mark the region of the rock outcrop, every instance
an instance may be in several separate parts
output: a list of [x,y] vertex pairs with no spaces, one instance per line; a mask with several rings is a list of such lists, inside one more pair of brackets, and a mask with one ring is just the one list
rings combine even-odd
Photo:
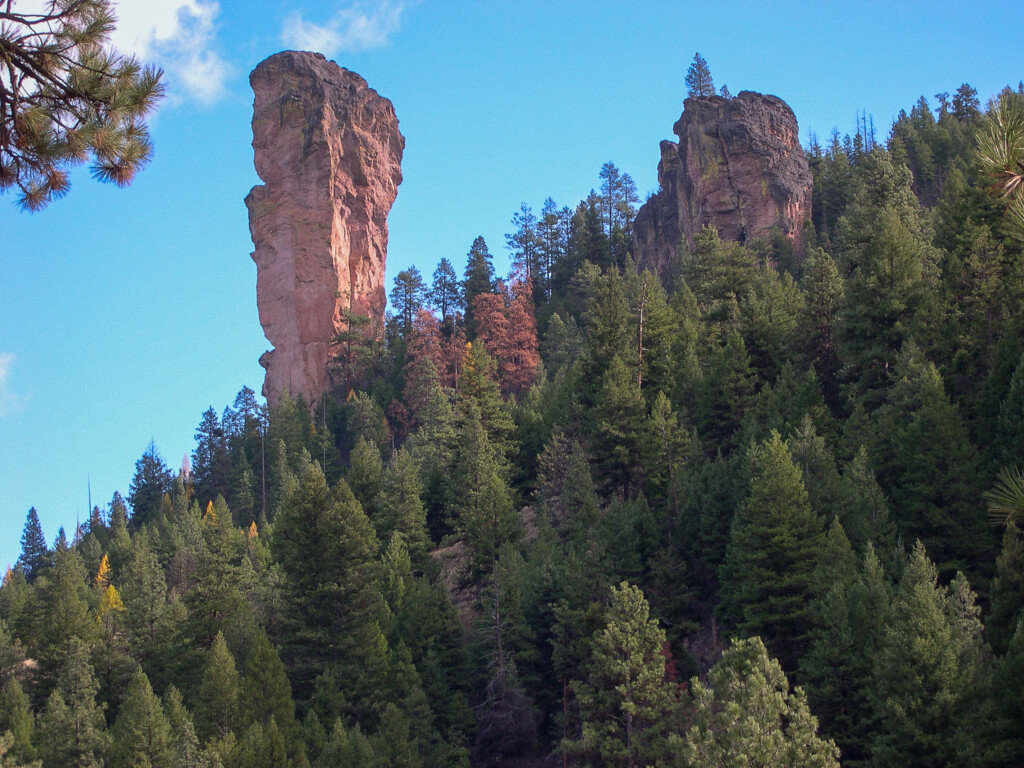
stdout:
[[257,300],[260,322],[273,348],[259,359],[266,370],[263,394],[274,403],[285,389],[313,404],[330,385],[331,340],[344,325],[346,311],[371,317],[370,328],[381,326],[386,299],[384,284],[388,232],[386,220],[402,179],[400,164],[405,145],[392,104],[369,87],[363,78],[314,53],[286,51],[261,61],[249,77],[255,96],[252,125],[256,172],[265,184],[255,186],[246,198],[257,269]]
[[767,234],[778,227],[800,254],[803,223],[810,218],[812,177],[799,141],[796,117],[785,102],[774,96],[744,91],[733,97],[686,98],[682,115],[673,129],[680,142],[662,141],[658,172],[661,189],[641,207],[634,224],[634,248],[638,267],[655,269],[664,279],[684,237],[692,247],[693,235],[708,223],[718,229],[722,239],[744,242]]

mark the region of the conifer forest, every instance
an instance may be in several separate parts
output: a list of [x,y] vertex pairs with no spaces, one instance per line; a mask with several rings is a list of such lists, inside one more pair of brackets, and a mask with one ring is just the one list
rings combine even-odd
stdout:
[[[171,469],[152,442],[139,457],[131,484],[73,531],[44,532],[34,509],[27,512],[20,558],[0,586],[0,764],[5,768],[254,768],[552,766],[1016,767],[1024,763],[1024,87],[1009,87],[986,103],[967,85],[908,107],[882,137],[870,125],[804,147],[813,177],[813,205],[799,248],[780,235],[733,243],[708,226],[681,245],[667,276],[636,268],[632,228],[640,200],[630,175],[610,162],[595,172],[595,189],[583,201],[532,201],[511,214],[506,243],[475,241],[435,266],[402,270],[393,281],[386,323],[376,334],[354,313],[331,344],[333,389],[313,403],[286,394],[268,407],[247,386],[225,407],[200,414],[189,468]],[[511,256],[511,274],[496,275],[491,252],[500,247]],[[690,88],[706,87],[699,67]]]

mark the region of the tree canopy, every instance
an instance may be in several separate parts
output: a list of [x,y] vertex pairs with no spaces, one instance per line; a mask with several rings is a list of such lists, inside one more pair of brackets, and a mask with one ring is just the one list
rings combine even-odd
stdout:
[[152,148],[145,120],[163,96],[162,73],[106,46],[116,21],[109,0],[48,0],[38,12],[17,13],[12,2],[0,12],[0,58],[4,62],[0,82],[0,191],[16,188],[20,207],[37,211],[69,191],[68,168],[89,161],[93,177],[125,187],[151,158]]

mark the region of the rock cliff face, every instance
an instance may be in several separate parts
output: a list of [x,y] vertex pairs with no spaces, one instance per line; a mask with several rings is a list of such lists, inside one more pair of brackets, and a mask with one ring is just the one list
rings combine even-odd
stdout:
[[289,51],[273,55],[259,64],[249,77],[255,96],[252,125],[256,172],[265,184],[255,186],[246,198],[257,269],[257,301],[261,325],[273,348],[259,359],[266,370],[263,394],[274,403],[285,389],[314,403],[331,384],[328,362],[332,353],[329,341],[343,326],[344,311],[371,316],[371,327],[381,327],[386,299],[384,284],[388,232],[386,220],[402,179],[400,164],[405,145],[392,104],[367,86],[363,78],[314,53]]
[[640,208],[634,224],[634,248],[639,268],[650,267],[665,277],[683,237],[692,246],[693,234],[708,224],[715,226],[723,239],[742,242],[768,233],[777,226],[800,253],[803,221],[810,219],[812,176],[798,139],[797,120],[788,105],[777,97],[743,90],[734,98],[686,98],[683,114],[673,128],[680,142],[662,141],[658,173],[661,190]]

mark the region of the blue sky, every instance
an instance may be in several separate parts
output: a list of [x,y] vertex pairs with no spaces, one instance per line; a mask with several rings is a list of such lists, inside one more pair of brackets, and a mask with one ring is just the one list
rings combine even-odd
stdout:
[[0,569],[17,558],[27,508],[36,506],[48,540],[86,514],[88,484],[95,504],[105,505],[115,490],[126,492],[137,460],[151,439],[172,468],[193,448],[194,429],[207,406],[222,410],[244,384],[259,392],[263,373],[256,360],[267,347],[258,321],[245,195],[258,180],[252,167],[250,70],[263,58],[285,48],[316,49],[362,76],[394,105],[407,143],[399,196],[392,211],[388,279],[413,263],[428,276],[442,256],[461,267],[473,238],[483,234],[501,267],[505,262],[504,234],[521,201],[539,209],[547,196],[572,207],[598,184],[598,170],[609,159],[635,179],[642,197],[657,189],[658,141],[671,137],[685,94],[683,78],[696,50],[708,60],[716,85],[778,94],[794,108],[805,145],[812,130],[825,139],[833,127],[852,132],[857,111],[867,111],[883,138],[895,115],[919,99],[970,82],[984,99],[1024,77],[1024,52],[1014,31],[1020,2],[586,2],[389,1],[121,0],[115,44],[165,68],[169,95],[152,121],[154,161],[127,190],[102,186],[78,170],[70,194],[39,214],[21,213],[10,196],[0,197]]

